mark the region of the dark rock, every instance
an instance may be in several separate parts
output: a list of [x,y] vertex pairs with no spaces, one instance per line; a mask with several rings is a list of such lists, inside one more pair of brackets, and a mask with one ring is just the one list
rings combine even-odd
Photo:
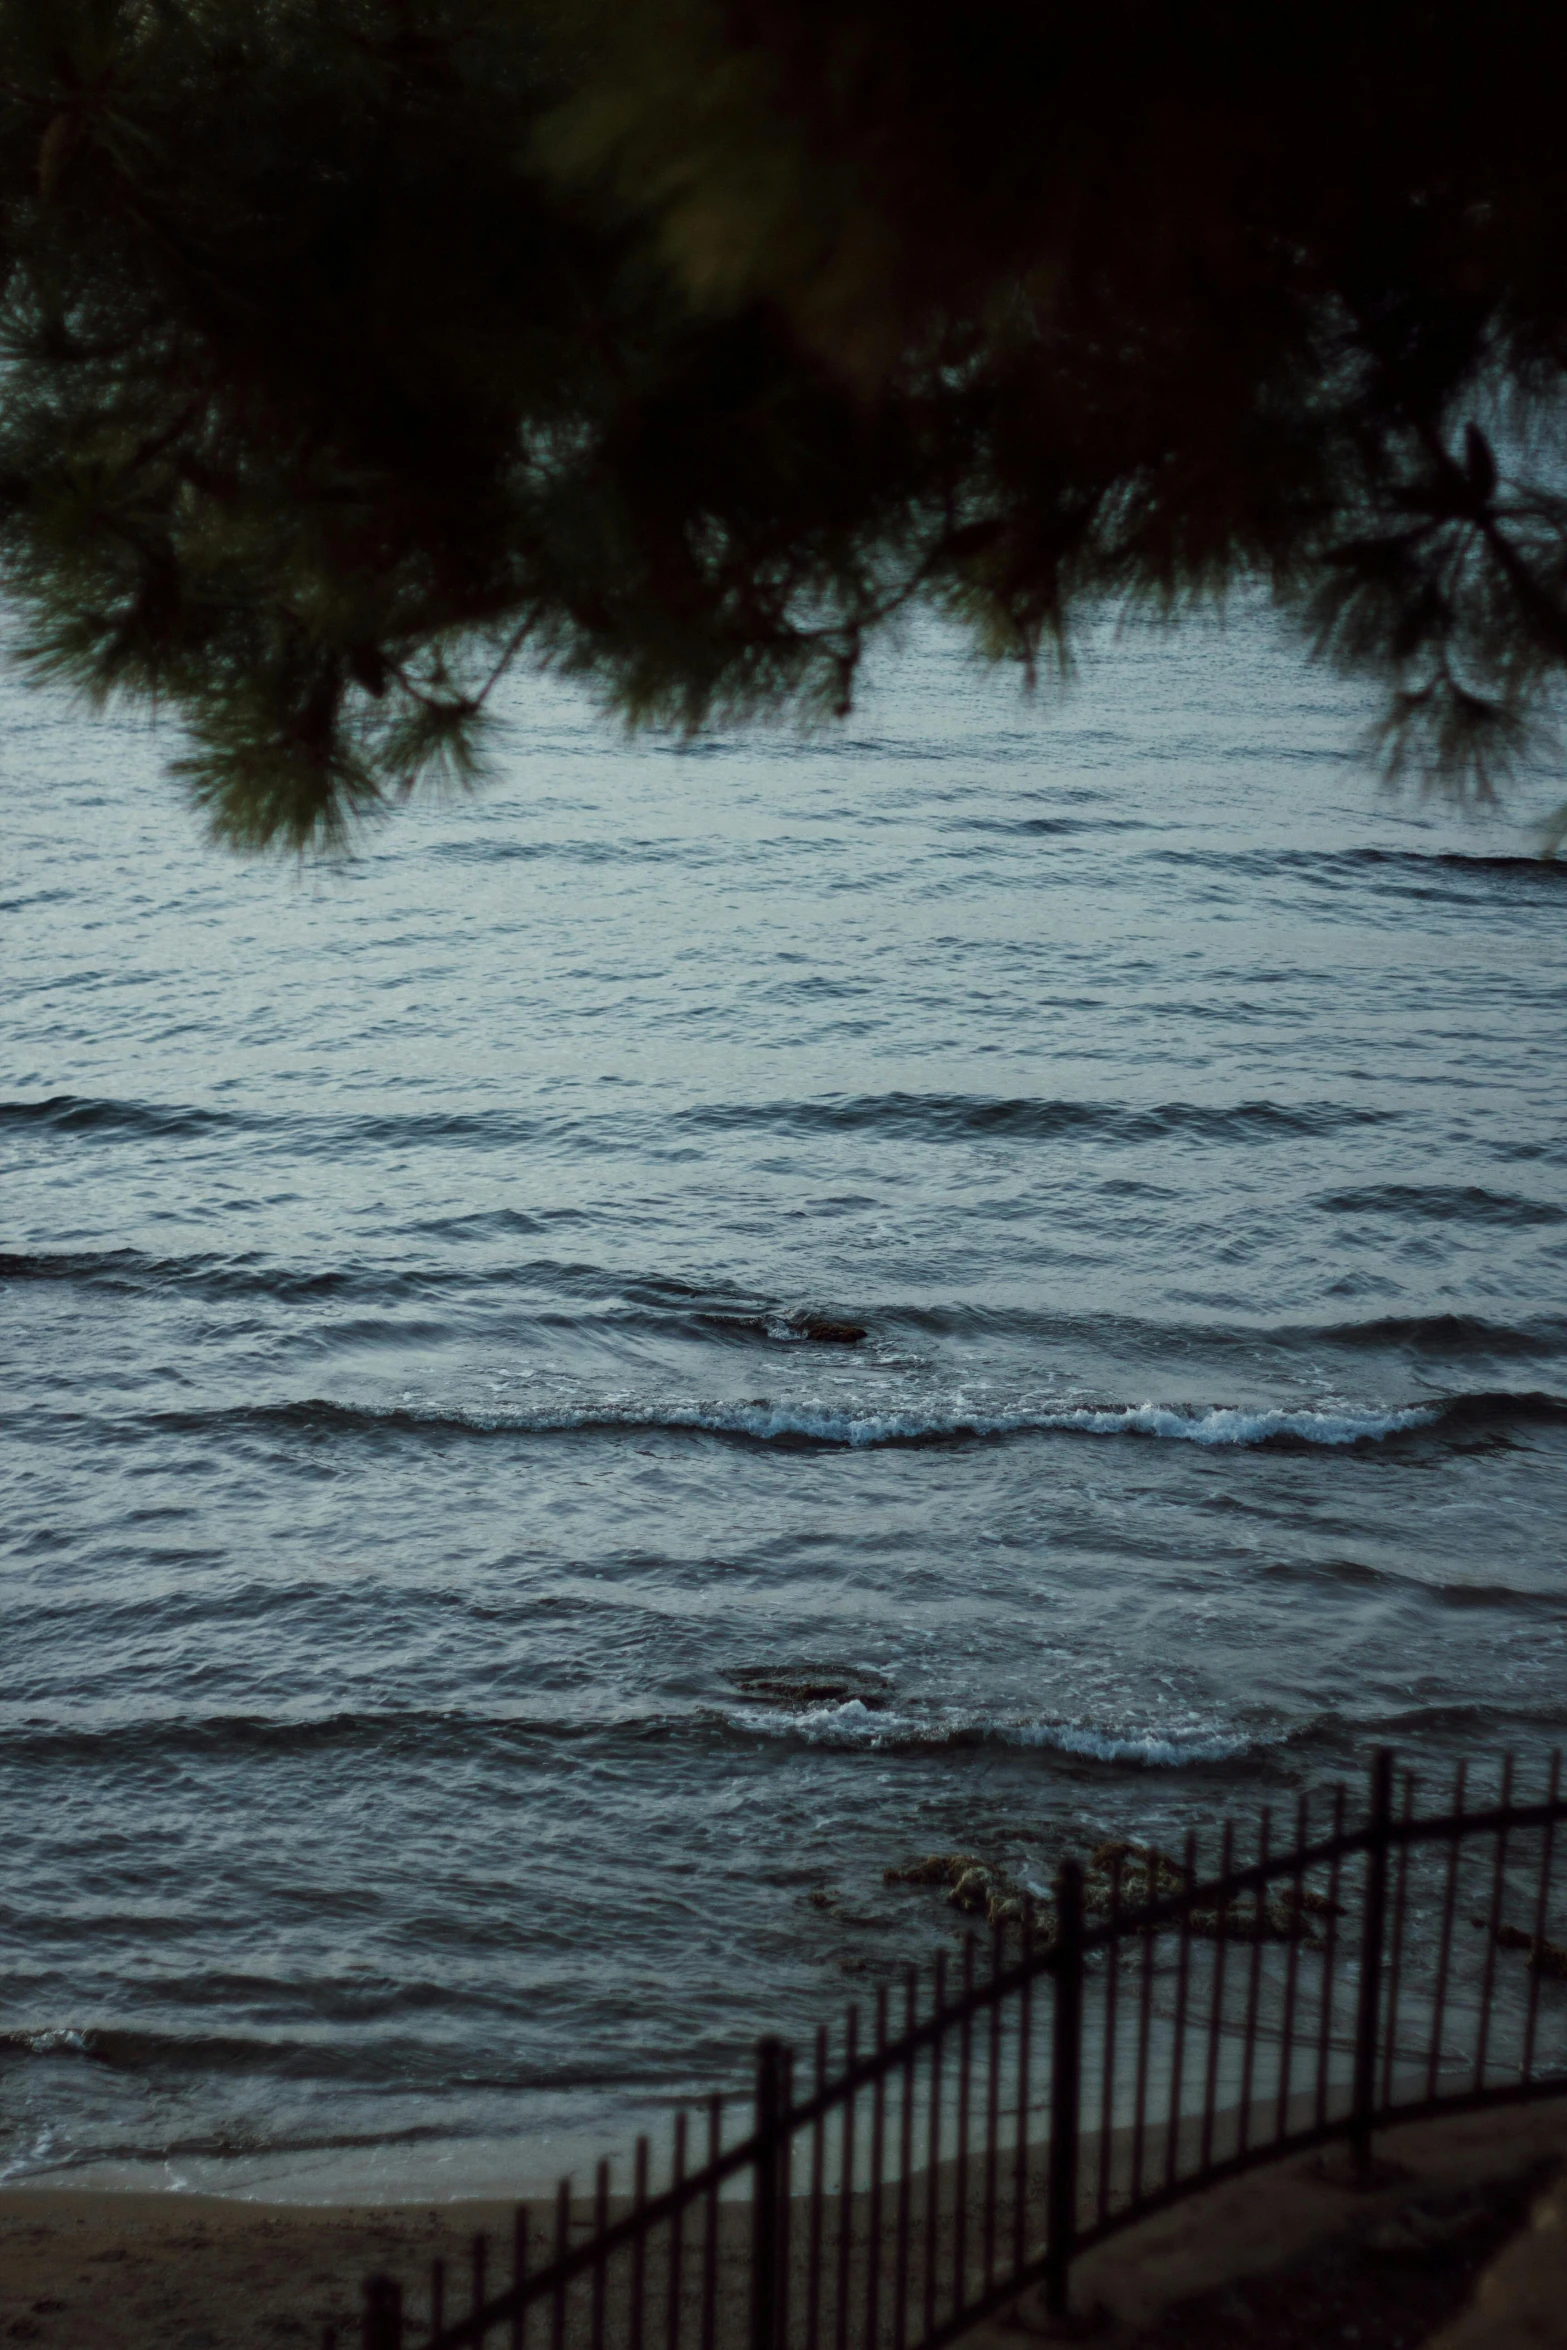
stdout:
[[865,1326],[805,1311],[792,1311],[781,1318],[780,1329],[793,1338],[813,1343],[848,1346],[860,1343],[869,1333]]
[[[1552,1979],[1567,1979],[1567,1947],[1504,1922],[1496,1926],[1493,1937],[1496,1946],[1504,1950],[1528,1952],[1530,1970]],[[1469,1921],[1477,1930],[1486,1931],[1490,1919],[1476,1916]]]
[[736,1668],[726,1676],[745,1699],[783,1709],[804,1711],[819,1706],[857,1702],[874,1711],[886,1708],[894,1692],[875,1675],[853,1668],[803,1665],[799,1666]]
[[887,1884],[904,1883],[919,1885],[955,1885],[968,1871],[982,1866],[976,1855],[969,1854],[948,1853],[929,1855],[911,1863],[885,1869],[882,1880]]
[[952,1905],[971,1914],[987,1912],[993,1894],[998,1890],[998,1883],[989,1870],[982,1866],[975,1866],[965,1871],[952,1885],[948,1897]]

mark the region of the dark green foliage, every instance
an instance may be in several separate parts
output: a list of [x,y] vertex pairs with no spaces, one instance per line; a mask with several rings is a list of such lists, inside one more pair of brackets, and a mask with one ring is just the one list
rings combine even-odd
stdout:
[[1265,580],[1329,657],[1386,683],[1386,762],[1485,793],[1532,737],[1567,652],[1567,479],[1549,440],[1567,354],[1567,152],[1560,134],[1567,32],[1520,0],[1406,6],[955,5],[955,0],[627,0],[567,12],[520,0],[0,0],[1,556],[40,670],[176,705],[194,740],[183,771],[218,832],[242,845],[319,843],[420,780],[475,774],[489,686],[519,655],[585,674],[622,713],[687,725],[768,708],[845,709],[867,636],[917,597],[963,617],[987,649],[1032,667],[1108,597],[1176,612],[1241,580]]

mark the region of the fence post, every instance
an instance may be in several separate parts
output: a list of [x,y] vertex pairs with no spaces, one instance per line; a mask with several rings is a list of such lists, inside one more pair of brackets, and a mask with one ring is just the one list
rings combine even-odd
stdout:
[[783,2045],[775,2036],[760,2040],[757,2050],[755,2105],[756,2151],[754,2173],[751,2321],[750,2350],[774,2350],[780,2294],[777,2270],[783,2063]]
[[1370,2172],[1385,1929],[1389,1839],[1392,1804],[1393,1754],[1389,1748],[1377,1748],[1371,1766],[1369,1833],[1350,2140],[1355,2170],[1364,2177]]
[[1057,1926],[1054,1971],[1055,1983],[1045,2281],[1046,2310],[1052,2318],[1067,2314],[1070,2270],[1076,2227],[1083,1967],[1082,1871],[1078,1863],[1069,1859],[1062,1862],[1056,1881]]
[[362,2324],[362,2350],[402,2350],[402,2297],[400,2284],[389,2276],[378,2274],[365,2279]]

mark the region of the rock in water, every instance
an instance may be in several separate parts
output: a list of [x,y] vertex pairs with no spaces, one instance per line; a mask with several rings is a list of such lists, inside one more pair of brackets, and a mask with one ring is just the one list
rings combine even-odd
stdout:
[[850,1322],[801,1310],[791,1312],[782,1317],[780,1328],[788,1336],[814,1343],[838,1345],[856,1345],[868,1335],[867,1327]]
[[858,1703],[871,1710],[885,1710],[893,1693],[885,1681],[864,1669],[805,1664],[797,1667],[773,1666],[734,1669],[726,1676],[745,1700],[790,1710],[803,1711],[822,1706]]

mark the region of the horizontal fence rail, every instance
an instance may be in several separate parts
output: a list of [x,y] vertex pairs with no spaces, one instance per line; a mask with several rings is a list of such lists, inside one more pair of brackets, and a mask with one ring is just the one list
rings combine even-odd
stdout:
[[1066,2313],[1074,2257],[1150,2211],[1244,2168],[1336,2139],[1368,2175],[1376,2130],[1441,2111],[1567,2093],[1567,1944],[1553,1904],[1556,1833],[1567,1812],[1556,1754],[1541,1793],[1520,1800],[1510,1757],[1480,1804],[1461,1765],[1446,1810],[1418,1811],[1415,1780],[1383,1749],[1373,1759],[1366,1815],[1350,1826],[1344,1788],[1332,1791],[1326,1819],[1302,1796],[1284,1843],[1264,1809],[1244,1861],[1228,1823],[1209,1875],[1193,1835],[1178,1856],[1122,1840],[1060,1867],[1051,1901],[995,1902],[987,1943],[968,1935],[955,1968],[946,1953],[848,2011],[840,2035],[819,2031],[808,2056],[765,2039],[739,2135],[732,2100],[677,2114],[656,2186],[648,2138],[637,2140],[628,2192],[602,2161],[586,2197],[563,2179],[550,2208],[517,2207],[505,2284],[494,2281],[489,2239],[474,2238],[460,2310],[437,2261],[416,2313],[393,2277],[366,2280],[361,2350],[934,2350],[1039,2285],[1049,2313]]

